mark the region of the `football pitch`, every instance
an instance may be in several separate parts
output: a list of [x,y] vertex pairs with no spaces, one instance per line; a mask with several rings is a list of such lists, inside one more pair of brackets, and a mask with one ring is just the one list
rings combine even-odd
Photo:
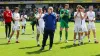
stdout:
[[[55,32],[54,43],[52,50],[53,51],[49,51],[49,39],[48,37],[47,43],[45,49],[46,50],[40,51],[38,50],[42,47],[37,47],[36,38],[36,28],[35,26],[35,31],[33,35],[31,24],[30,26],[30,22],[27,22],[27,25],[25,35],[21,35],[21,31],[22,32],[20,29],[20,34],[19,39],[20,43],[15,43],[15,38],[16,40],[15,36],[16,38],[16,32],[14,35],[11,40],[10,44],[7,44],[7,39],[5,39],[5,33],[4,26],[0,26],[0,56],[100,56],[100,44],[98,43],[99,44],[94,44],[94,40],[92,31],[91,33],[91,37],[90,35],[91,39],[91,41],[92,42],[88,43],[88,39],[86,36],[84,39],[84,45],[78,46],[73,46],[73,35],[74,27],[74,23],[72,22],[69,23],[68,38],[69,42],[67,43],[64,42],[65,38],[65,32],[63,29],[62,42],[60,43],[58,43],[59,39],[59,28],[60,26],[58,21],[57,26],[57,28]],[[99,36],[100,32],[100,23],[96,23],[96,33],[97,39],[100,43],[100,34]],[[41,34],[40,39],[40,44],[42,44],[42,40],[43,38]],[[78,45],[78,40],[77,43]]]

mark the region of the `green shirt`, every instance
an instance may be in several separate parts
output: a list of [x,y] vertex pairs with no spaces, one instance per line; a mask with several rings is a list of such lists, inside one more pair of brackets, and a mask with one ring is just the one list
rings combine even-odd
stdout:
[[35,21],[36,19],[35,15],[36,17],[36,13],[33,13],[32,16],[32,21]]
[[35,24],[36,20],[36,13],[32,13],[31,18],[31,25]]
[[68,23],[69,19],[70,19],[70,15],[69,10],[65,9],[67,10],[64,9],[61,9],[60,12],[60,16],[61,20],[63,20]]

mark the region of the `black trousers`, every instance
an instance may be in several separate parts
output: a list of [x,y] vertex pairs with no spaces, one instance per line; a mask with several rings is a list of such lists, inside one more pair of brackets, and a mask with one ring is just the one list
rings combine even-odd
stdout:
[[48,38],[49,35],[50,38],[50,43],[49,47],[52,48],[53,43],[54,35],[55,30],[50,30],[44,29],[43,39],[42,44],[43,49],[44,48],[46,44],[46,42]]
[[32,29],[34,32],[34,27],[36,23],[35,20],[32,25]]
[[10,37],[11,27],[11,22],[9,23],[5,23],[5,31],[6,37]]

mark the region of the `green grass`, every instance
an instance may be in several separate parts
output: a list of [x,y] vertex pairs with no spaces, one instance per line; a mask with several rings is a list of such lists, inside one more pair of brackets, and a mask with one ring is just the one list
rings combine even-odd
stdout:
[[[49,40],[48,38],[47,45],[47,46],[46,46],[44,51],[37,51],[41,48],[39,47],[37,47],[36,40],[35,41],[36,37],[36,28],[35,30],[35,34],[33,35],[31,28],[31,26],[29,22],[27,22],[26,34],[25,35],[21,35],[21,31],[20,30],[20,35],[19,39],[20,43],[16,44],[18,43],[15,43],[15,39],[14,37],[16,37],[16,32],[15,34],[12,39],[10,44],[7,44],[7,39],[5,39],[5,35],[4,26],[0,26],[0,56],[100,56],[100,44],[94,44],[93,38],[93,34],[91,32],[91,41],[89,44],[88,41],[87,36],[84,40],[85,44],[83,45],[74,47],[73,44],[73,40],[72,42],[73,38],[73,34],[74,24],[73,22],[69,23],[69,35],[68,39],[69,37],[69,41],[68,43],[64,43],[65,37],[65,31],[63,31],[63,38],[62,43],[58,43],[60,44],[56,43],[59,41],[59,24],[58,22],[58,26],[55,33],[54,42],[53,49],[52,51],[48,51],[49,46],[48,43],[49,45]],[[100,34],[99,36],[100,32],[100,28],[99,30],[100,27],[100,23],[96,23],[96,29],[97,27],[96,32],[97,32],[96,36],[97,34],[97,38],[100,42]],[[42,34],[40,38],[40,43],[42,43],[42,37],[43,39]],[[34,38],[31,37],[35,36],[34,37]]]

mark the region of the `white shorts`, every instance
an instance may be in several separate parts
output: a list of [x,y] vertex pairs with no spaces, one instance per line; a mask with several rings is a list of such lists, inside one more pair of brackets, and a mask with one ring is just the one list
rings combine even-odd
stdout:
[[20,26],[15,26],[15,24],[12,28],[13,31],[20,30]]
[[92,30],[90,29],[95,30],[96,29],[95,24],[88,24],[88,30]]
[[78,25],[75,25],[74,28],[74,32],[78,33],[81,32],[82,32],[82,26]]
[[82,32],[87,32],[88,31],[86,25],[82,26]]
[[38,27],[37,25],[37,34],[43,34],[44,32],[44,27]]
[[22,26],[26,26],[26,22],[22,22]]

